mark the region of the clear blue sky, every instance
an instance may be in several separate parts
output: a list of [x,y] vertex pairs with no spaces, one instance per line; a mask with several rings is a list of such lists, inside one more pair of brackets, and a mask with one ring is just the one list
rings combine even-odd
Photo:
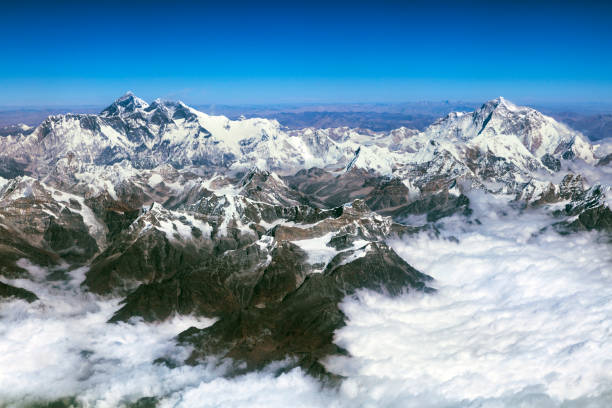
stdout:
[[105,104],[129,89],[148,100],[159,97],[194,103],[392,102],[423,100],[484,100],[503,95],[518,102],[612,102],[612,7],[604,2],[460,2],[448,3],[418,2],[388,2],[382,0],[369,2],[171,2],[131,2],[129,7],[118,2],[18,2],[13,6],[1,5],[0,105],[30,105]]

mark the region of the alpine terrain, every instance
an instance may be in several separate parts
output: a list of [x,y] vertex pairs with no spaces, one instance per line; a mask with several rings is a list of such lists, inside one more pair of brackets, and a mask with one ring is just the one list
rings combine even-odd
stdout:
[[[219,367],[220,377],[229,378],[272,369],[276,377],[298,368],[327,387],[340,386],[347,376],[329,364],[337,358],[352,359],[353,351],[337,339],[349,320],[342,302],[369,292],[385,298],[413,296],[435,302],[439,286],[431,271],[409,263],[393,242],[417,242],[423,235],[461,245],[461,239],[448,233],[449,224],[473,228],[504,219],[483,217],[473,200],[491,199],[523,217],[545,213],[547,222],[529,236],[548,234],[570,238],[588,231],[608,249],[612,240],[612,162],[609,155],[580,133],[531,108],[517,106],[502,97],[488,101],[472,112],[452,112],[421,131],[402,127],[388,132],[346,127],[287,129],[274,120],[259,118],[236,120],[208,115],[181,103],[158,100],[148,103],[129,92],[98,114],[70,114],[51,116],[35,127],[14,126],[0,135],[0,320],[9,318],[6,311],[19,305],[24,311],[56,309],[69,316],[77,306],[92,316],[102,309],[104,318],[88,322],[107,334],[142,326],[158,332],[175,318],[195,321],[168,335],[168,346],[141,361],[172,373],[204,365]],[[6,398],[31,403],[88,404],[87,392],[70,386],[42,399],[27,393]],[[78,382],[93,377],[102,358],[85,345],[68,340],[70,350],[80,358]],[[119,405],[154,406],[173,391],[142,388],[122,395]]]

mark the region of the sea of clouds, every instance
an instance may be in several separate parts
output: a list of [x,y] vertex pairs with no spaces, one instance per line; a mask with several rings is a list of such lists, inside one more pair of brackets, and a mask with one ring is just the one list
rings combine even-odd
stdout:
[[224,378],[225,364],[213,360],[201,366],[172,368],[152,362],[157,358],[171,356],[179,360],[189,352],[176,346],[172,337],[190,326],[205,327],[215,320],[180,316],[160,324],[131,323],[105,324],[119,306],[117,301],[100,299],[79,289],[85,270],[72,271],[68,282],[49,282],[45,278],[48,271],[23,262],[35,279],[10,282],[35,292],[41,300],[30,304],[17,300],[0,304],[0,405],[17,406],[74,395],[83,406],[114,407],[146,397],[158,395],[161,407],[559,407],[612,407],[612,245],[596,233],[579,233],[562,237],[549,226],[554,221],[541,211],[512,209],[505,200],[475,193],[471,197],[474,214],[469,220],[459,217],[442,220],[439,237],[427,233],[388,243],[410,264],[435,278],[435,295],[410,293],[394,298],[366,291],[341,302],[349,324],[336,333],[336,343],[350,351],[350,357],[333,357],[324,362],[329,370],[347,377],[337,389],[324,388],[297,368],[277,377],[273,368],[236,377]]

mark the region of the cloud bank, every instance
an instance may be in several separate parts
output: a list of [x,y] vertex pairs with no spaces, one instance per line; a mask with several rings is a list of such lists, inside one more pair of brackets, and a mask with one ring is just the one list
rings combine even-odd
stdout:
[[599,243],[597,234],[562,236],[550,231],[540,232],[548,219],[539,213],[518,214],[491,201],[477,201],[475,207],[483,225],[446,225],[445,234],[453,234],[459,241],[431,238],[425,235],[409,241],[395,241],[390,244],[410,264],[434,277],[439,292],[433,296],[409,295],[397,300],[370,293],[362,293],[358,301],[346,300],[343,307],[351,323],[337,333],[336,343],[347,348],[354,358],[331,361],[330,367],[349,377],[343,389],[359,393],[374,406],[438,405],[443,406],[558,406],[564,404],[583,406],[587,397],[593,406],[610,406],[612,401],[612,252],[608,243]]
[[431,295],[409,294],[393,299],[366,291],[341,303],[349,324],[336,333],[336,342],[350,352],[351,356],[330,358],[326,363],[329,370],[348,377],[338,389],[325,389],[298,369],[276,377],[274,368],[231,378],[223,378],[224,364],[213,360],[201,366],[172,368],[151,362],[160,357],[182,358],[189,352],[174,345],[173,336],[190,326],[204,327],[214,320],[180,316],[160,324],[131,323],[105,324],[119,306],[116,301],[97,298],[78,289],[85,270],[72,271],[68,284],[44,280],[49,271],[24,263],[34,280],[10,281],[37,294],[41,300],[30,304],[19,300],[0,304],[0,405],[17,406],[74,395],[83,406],[114,407],[146,397],[157,396],[161,407],[514,407],[612,407],[612,250],[597,234],[585,233],[563,236],[544,228],[552,222],[545,214],[534,211],[520,213],[509,208],[504,200],[474,194],[472,201],[475,212],[471,222],[452,217],[441,224],[442,236],[437,238],[425,234],[389,243],[412,266],[434,277],[438,293]]

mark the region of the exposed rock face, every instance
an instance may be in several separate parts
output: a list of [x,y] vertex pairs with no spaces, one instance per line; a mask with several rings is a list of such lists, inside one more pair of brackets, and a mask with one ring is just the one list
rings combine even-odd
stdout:
[[[227,215],[215,216],[216,207],[195,207],[206,213],[187,213],[170,211],[156,204],[143,214],[104,251],[93,260],[84,284],[96,293],[130,294],[118,316],[124,319],[137,315],[149,320],[156,320],[162,312],[153,306],[136,307],[157,290],[171,290],[176,296],[157,296],[164,299],[165,314],[197,312],[211,316],[234,304],[247,306],[253,297],[265,299],[278,297],[274,289],[264,290],[270,281],[293,282],[290,289],[295,290],[308,274],[323,270],[334,253],[371,242],[380,242],[392,233],[393,225],[392,220],[372,213],[362,201],[356,201],[349,205],[330,210],[319,210],[308,207],[275,207],[269,204],[266,213],[274,214],[266,222],[256,214],[248,219],[248,213],[231,212]],[[205,294],[219,290],[226,292],[213,297],[226,299],[221,305],[213,306],[202,303]],[[309,260],[308,250],[319,245],[328,253],[321,259]],[[194,295],[192,287],[202,292]],[[402,227],[396,226],[395,231],[400,232]]]
[[309,203],[308,199],[297,191],[288,187],[283,180],[275,174],[257,169],[253,169],[246,173],[240,182],[241,194],[245,197],[255,201],[284,206],[300,205]]
[[[331,210],[314,210],[309,207],[275,207],[270,204],[268,210],[273,215],[265,222],[256,214],[225,212],[222,218],[234,213],[242,224],[251,219],[249,228],[238,227],[238,221],[224,231],[218,227],[226,221],[216,220],[215,226],[198,234],[185,234],[187,227],[196,228],[197,213],[183,214],[166,210],[156,205],[138,218],[110,247],[93,261],[85,283],[92,291],[127,295],[120,309],[111,321],[126,320],[137,315],[149,321],[163,320],[174,314],[196,314],[221,318],[214,326],[203,331],[191,329],[180,336],[181,341],[189,343],[195,347],[191,362],[208,355],[222,355],[246,362],[249,370],[289,356],[317,376],[325,372],[317,361],[324,356],[339,351],[333,344],[333,331],[342,326],[344,317],[337,307],[342,298],[360,289],[371,289],[394,295],[410,290],[431,291],[426,284],[431,278],[413,269],[381,241],[392,233],[392,221],[371,212],[362,200]],[[195,206],[210,221],[219,215],[215,206]],[[274,227],[268,229],[254,222],[275,223]],[[312,250],[324,254],[313,257]]]
[[306,170],[301,170],[292,176],[285,177],[289,186],[299,191],[307,197],[309,201],[319,206],[326,207],[331,207],[338,206],[356,199],[361,199],[367,197],[376,187],[382,178],[379,174],[371,173],[362,169],[353,168],[349,171],[337,174],[318,168],[313,168]]
[[354,170],[335,176],[325,170],[313,168],[307,171],[303,170],[293,176],[285,178],[291,186],[299,190],[310,202],[325,206],[334,205],[339,202],[352,199],[363,199],[368,206],[380,214],[391,216],[398,221],[403,221],[410,215],[424,215],[429,222],[457,213],[469,215],[469,199],[459,191],[456,181],[452,178],[440,180],[433,191],[425,193],[413,187],[412,191],[400,178],[388,178],[378,176],[358,170]]
[[563,179],[559,186],[559,197],[563,199],[574,200],[583,198],[585,194],[585,189],[582,176],[581,175],[567,174]]
[[[297,288],[294,284],[301,271],[290,272],[303,255],[286,248],[264,273],[263,278],[257,285],[256,295],[250,304],[231,311],[211,327],[201,330],[192,328],[181,334],[178,339],[195,347],[190,360],[194,362],[208,355],[221,353],[236,360],[249,362],[246,369],[260,368],[271,361],[282,359],[286,356],[293,357],[296,364],[302,365],[308,372],[319,377],[325,372],[318,361],[327,355],[343,352],[333,344],[333,332],[344,325],[344,316],[337,306],[344,297],[364,288],[397,295],[410,288],[421,291],[430,291],[426,285],[431,278],[414,270],[383,243],[370,243],[360,248],[342,252],[335,256],[322,273],[308,275]],[[263,289],[275,296],[262,298]]]
[[427,196],[412,202],[402,208],[398,209],[393,212],[394,218],[398,219],[412,215],[425,215],[428,222],[432,222],[457,213],[468,216],[471,212],[469,205],[469,200],[465,195],[461,194],[455,195],[447,190]]
[[549,153],[546,153],[542,158],[542,164],[548,168],[549,169],[556,172],[560,170],[561,168],[561,164],[560,160]]
[[105,240],[105,230],[84,202],[83,198],[51,188],[30,177],[17,177],[0,189],[0,217],[2,221],[0,239],[4,244],[0,250],[4,254],[0,267],[8,272],[13,261],[23,257],[30,259],[40,265],[48,265],[56,263],[62,258],[70,263],[84,263],[96,253]]
[[598,230],[612,233],[612,212],[609,206],[606,202],[606,195],[610,193],[610,188],[596,185],[586,190],[581,190],[578,184],[580,183],[579,177],[568,177],[565,190],[565,196],[569,201],[562,210],[555,211],[555,215],[560,216],[569,216],[569,219],[556,224],[556,228],[563,233],[584,230]]
[[18,266],[17,262],[21,259],[25,258],[38,265],[47,266],[58,264],[61,259],[59,255],[49,250],[32,245],[27,239],[23,238],[19,232],[14,229],[0,225],[0,275],[9,279],[18,278],[26,276],[26,270]]

